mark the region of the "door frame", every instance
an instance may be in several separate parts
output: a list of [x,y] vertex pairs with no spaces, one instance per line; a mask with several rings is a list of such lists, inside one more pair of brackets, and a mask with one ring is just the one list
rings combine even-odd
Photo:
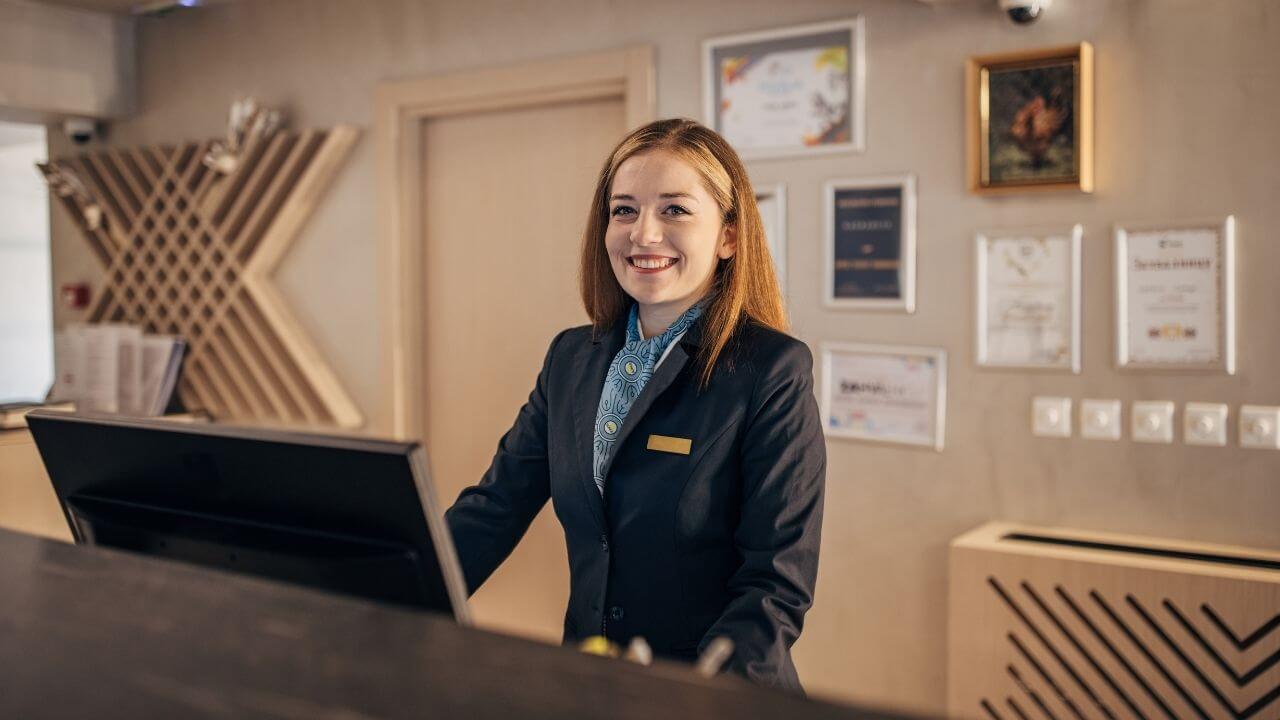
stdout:
[[421,125],[432,118],[483,111],[501,110],[580,100],[621,98],[624,103],[624,114],[629,130],[656,118],[654,46],[640,45],[614,50],[494,67],[380,82],[376,87],[374,140],[376,145],[379,238],[380,322],[385,351],[380,369],[382,378],[390,378],[391,432],[397,439],[422,440],[425,342],[423,297],[425,232],[423,227]]

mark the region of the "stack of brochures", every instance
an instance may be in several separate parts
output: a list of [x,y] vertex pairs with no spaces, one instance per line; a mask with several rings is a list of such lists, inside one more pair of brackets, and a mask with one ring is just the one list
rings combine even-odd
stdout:
[[119,324],[74,325],[54,335],[56,379],[49,398],[51,402],[73,402],[79,410],[140,416],[163,415],[174,394],[186,345],[181,337],[166,335],[146,335],[137,327]]

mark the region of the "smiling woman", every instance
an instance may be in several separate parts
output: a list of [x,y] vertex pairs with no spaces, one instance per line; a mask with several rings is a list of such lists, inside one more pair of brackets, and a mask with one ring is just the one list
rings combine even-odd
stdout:
[[[699,358],[704,385],[717,357],[744,316],[783,333],[789,326],[752,185],[738,155],[720,135],[692,120],[674,119],[654,122],[631,133],[619,143],[601,171],[584,233],[581,280],[582,299],[597,334],[618,320],[633,301],[641,303],[641,323],[646,330],[660,330],[701,297],[711,293],[706,350]],[[677,279],[664,279],[662,286],[628,285],[642,274],[628,271],[626,256],[651,254],[680,260],[686,249],[690,254]]]
[[692,166],[670,151],[656,149],[632,155],[619,166],[610,198],[610,219],[604,239],[615,276],[625,292],[639,303],[642,335],[647,338],[665,328],[711,289],[717,259],[729,260],[736,250],[734,225],[723,222],[718,205],[704,187],[704,181]]
[[597,182],[582,246],[581,291],[591,325],[562,331],[552,342],[537,383],[480,483],[463,491],[447,516],[470,592],[479,587],[513,549],[549,498],[567,538],[571,585],[563,635],[566,643],[598,635],[623,644],[642,636],[658,656],[692,661],[717,638],[732,642],[727,668],[764,684],[801,690],[790,652],[814,595],[827,458],[812,384],[812,357],[807,345],[785,334],[786,319],[753,190],[737,154],[718,134],[688,119],[653,122],[632,132],[610,153]]

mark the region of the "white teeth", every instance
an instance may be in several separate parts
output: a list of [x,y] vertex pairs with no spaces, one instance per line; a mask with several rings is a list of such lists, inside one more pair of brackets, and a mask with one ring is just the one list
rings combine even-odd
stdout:
[[636,267],[644,269],[656,269],[668,267],[676,262],[675,258],[653,259],[644,259],[632,257],[631,260]]

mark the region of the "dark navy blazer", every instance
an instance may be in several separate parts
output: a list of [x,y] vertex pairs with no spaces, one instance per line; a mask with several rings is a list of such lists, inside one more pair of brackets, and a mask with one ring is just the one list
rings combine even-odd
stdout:
[[[693,660],[714,636],[729,636],[736,650],[726,667],[761,683],[801,690],[790,653],[812,601],[817,571],[826,461],[825,445],[813,389],[811,352],[803,342],[748,320],[741,324],[719,359],[708,388],[699,389],[696,358],[704,322],[696,322],[657,369],[627,414],[606,473],[603,499],[593,481],[593,442],[597,408],[608,366],[624,343],[626,313],[605,335],[593,339],[590,325],[563,331],[553,340],[534,388],[479,484],[465,489],[446,515],[470,593],[475,591],[507,557],[550,496],[567,540],[571,585],[564,625],[565,643],[601,633],[625,646],[632,636],[643,636],[658,655]],[[649,449],[651,435],[690,439],[689,454]]]

